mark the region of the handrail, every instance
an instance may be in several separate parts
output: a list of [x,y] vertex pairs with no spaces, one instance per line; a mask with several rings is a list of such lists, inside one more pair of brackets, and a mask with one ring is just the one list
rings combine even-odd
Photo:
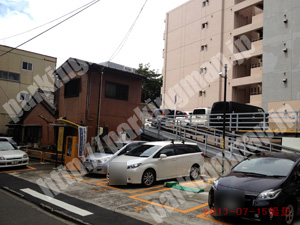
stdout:
[[43,152],[38,150],[28,149],[24,149],[24,151],[28,153],[29,152],[36,152],[40,153],[40,157],[31,155],[29,155],[29,157],[41,159],[41,162],[43,162]]
[[61,162],[63,161],[59,160],[55,160],[48,158],[46,158],[46,154],[53,155],[62,156],[62,154],[60,153],[56,154],[58,153],[48,152],[44,152],[43,156],[43,160],[44,162],[47,161],[51,161],[56,162],[54,161]]
[[[38,150],[30,149],[24,149],[24,151],[28,153],[29,152],[36,152],[40,154],[40,156],[29,155],[29,157],[33,158],[37,158],[41,160],[41,162],[50,161],[56,162],[55,161],[57,160],[53,160],[46,157],[46,155],[56,155],[56,154],[59,156],[62,156],[62,153],[59,153],[59,154],[55,153],[51,152],[46,152]],[[58,162],[63,162],[60,160],[58,160]]]
[[[250,121],[242,121],[244,119],[255,119],[254,115],[260,115],[259,119],[263,119],[263,125],[258,127],[263,131],[265,131],[274,124],[277,124],[277,129],[279,124],[270,120],[276,118],[284,118],[284,124],[290,124],[295,125],[295,131],[298,132],[300,112],[269,112],[271,113],[237,113],[227,114],[226,121],[227,123],[231,122],[230,124],[231,130],[225,132],[226,136],[225,141],[226,151],[229,151],[231,158],[235,151],[242,152],[244,156],[252,153],[257,150],[262,151],[278,151],[283,149],[289,151],[300,153],[299,149],[284,146],[267,141],[255,142],[256,138],[252,139],[246,132],[244,135],[236,134],[229,131],[240,129],[244,127],[252,128],[249,126],[240,126],[241,120],[244,125],[249,125],[254,124]],[[173,133],[176,139],[188,141],[193,141],[203,146],[205,154],[210,149],[220,150],[222,138],[222,130],[217,127],[193,126],[187,124],[187,121],[191,121],[191,115],[189,116],[171,116],[160,116],[155,119],[151,119],[147,118],[147,123],[151,123],[156,124],[158,137],[159,137],[162,130],[166,130]],[[295,113],[295,116],[283,116],[286,115],[291,115],[291,113]],[[223,114],[218,114],[222,116],[221,120],[223,123]],[[288,117],[292,122],[287,121]],[[212,124],[210,120],[208,124]],[[143,124],[146,119],[143,119]],[[145,131],[145,126],[142,127]],[[282,116],[277,116],[281,114]]]

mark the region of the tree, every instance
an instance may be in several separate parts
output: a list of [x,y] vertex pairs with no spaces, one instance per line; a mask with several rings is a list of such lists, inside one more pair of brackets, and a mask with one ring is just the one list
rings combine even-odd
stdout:
[[142,90],[142,97],[141,101],[144,102],[150,99],[152,101],[153,101],[160,97],[161,90],[162,84],[162,78],[161,74],[157,74],[155,71],[150,69],[150,64],[144,64],[146,65],[140,64],[139,63],[139,67],[136,71],[136,73],[140,74],[145,76],[147,78],[143,81]]

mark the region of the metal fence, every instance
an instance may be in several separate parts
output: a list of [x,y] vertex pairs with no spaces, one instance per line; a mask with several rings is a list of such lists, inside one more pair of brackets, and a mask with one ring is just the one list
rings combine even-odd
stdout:
[[[296,152],[300,153],[299,149],[292,148],[283,146],[279,144],[273,143],[261,137],[249,137],[246,131],[243,135],[234,134],[232,131],[239,130],[249,130],[253,134],[251,130],[272,131],[281,132],[291,130],[298,133],[299,116],[299,112],[284,112],[282,113],[253,113],[227,114],[226,121],[226,127],[225,150],[227,155],[226,157],[230,159],[234,157],[244,158],[251,154],[260,151],[283,151]],[[167,132],[172,134],[175,140],[180,140],[196,142],[206,155],[217,152],[221,152],[222,144],[222,130],[220,129],[221,125],[216,126],[209,116],[208,126],[200,126],[191,123],[191,116],[173,117],[162,116],[155,119],[149,118],[143,118],[143,130],[151,129],[156,131],[158,137],[161,135],[162,131]],[[223,124],[223,114],[221,115],[214,114],[214,116],[221,116],[220,120]]]

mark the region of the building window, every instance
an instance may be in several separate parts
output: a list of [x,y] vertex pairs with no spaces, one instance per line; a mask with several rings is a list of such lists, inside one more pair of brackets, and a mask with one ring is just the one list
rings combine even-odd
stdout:
[[81,78],[76,78],[71,80],[65,84],[64,95],[65,98],[78,97],[80,92],[81,82]]
[[20,74],[6,71],[1,71],[0,69],[0,79],[12,81],[15,81],[20,82]]
[[203,1],[203,7],[207,6],[206,5],[206,1]]
[[22,69],[32,71],[33,67],[32,63],[24,62],[23,61],[22,68]]
[[201,47],[201,51],[204,51],[207,47],[206,43],[205,45],[202,45]]
[[27,93],[22,93],[22,91],[19,95],[19,101],[24,101],[28,102],[30,98],[30,95]]
[[207,68],[205,67],[201,67],[200,70],[200,74],[202,74],[206,72]]
[[202,29],[204,29],[208,27],[208,22],[204,22],[206,23],[202,23]]
[[105,96],[108,98],[116,99],[121,100],[128,101],[128,93],[129,87],[128,85],[118,84],[119,83],[106,82],[105,92]]

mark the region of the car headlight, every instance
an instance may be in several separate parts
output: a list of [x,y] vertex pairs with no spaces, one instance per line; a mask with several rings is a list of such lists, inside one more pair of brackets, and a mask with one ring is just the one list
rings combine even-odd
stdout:
[[24,158],[28,158],[28,154],[24,154],[23,157]]
[[107,160],[111,157],[104,157],[97,160],[98,163],[105,163],[107,161],[109,161]]
[[127,166],[127,169],[134,169],[140,166],[142,163],[137,163],[135,164],[134,164]]
[[270,189],[272,190],[267,190],[262,192],[258,195],[257,199],[265,200],[274,199],[280,194],[281,190],[282,189],[274,190]]
[[219,180],[214,180],[213,182],[213,186],[212,186],[216,191],[217,189],[217,188]]
[[0,160],[4,160],[6,159],[2,156],[0,156]]

